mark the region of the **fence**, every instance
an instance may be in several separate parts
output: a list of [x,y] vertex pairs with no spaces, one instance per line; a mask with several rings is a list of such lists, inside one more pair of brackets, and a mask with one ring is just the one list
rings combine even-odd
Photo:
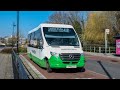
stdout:
[[[87,45],[83,47],[83,50],[89,52],[101,53],[105,53],[105,47],[103,46],[87,46]],[[106,49],[106,53],[115,53],[116,52],[116,48],[114,47],[109,47]]]
[[16,51],[12,50],[12,60],[13,66],[14,78],[17,79],[29,79],[28,73],[23,64],[21,59],[19,57],[15,52]]

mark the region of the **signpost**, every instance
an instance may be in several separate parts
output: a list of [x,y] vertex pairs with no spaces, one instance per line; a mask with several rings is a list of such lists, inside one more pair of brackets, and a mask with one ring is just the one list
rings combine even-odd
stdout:
[[12,37],[12,47],[13,49],[14,45],[13,39],[15,38],[14,33],[14,27],[16,26],[14,22],[13,24],[13,28]]
[[105,55],[107,52],[107,34],[109,34],[110,30],[109,29],[105,29]]

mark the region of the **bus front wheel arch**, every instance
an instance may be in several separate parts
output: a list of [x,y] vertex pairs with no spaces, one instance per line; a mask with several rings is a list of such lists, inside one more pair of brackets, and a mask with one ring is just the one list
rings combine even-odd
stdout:
[[82,67],[77,69],[81,72],[85,72],[86,71],[85,67]]
[[52,72],[52,68],[51,70],[50,65],[47,58],[45,58],[46,64],[46,69],[48,73],[51,73]]

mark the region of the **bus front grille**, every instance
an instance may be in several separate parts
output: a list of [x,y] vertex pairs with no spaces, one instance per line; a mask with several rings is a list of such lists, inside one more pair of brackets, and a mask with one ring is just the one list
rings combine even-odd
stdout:
[[80,58],[80,53],[61,53],[60,56],[61,60],[71,61],[74,60],[78,61]]

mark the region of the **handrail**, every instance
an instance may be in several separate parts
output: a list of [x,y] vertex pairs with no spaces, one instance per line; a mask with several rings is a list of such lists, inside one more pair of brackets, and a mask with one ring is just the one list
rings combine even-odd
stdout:
[[21,59],[20,58],[17,54],[18,53],[14,53],[16,52],[12,49],[12,60],[13,66],[14,78],[17,79],[29,79],[29,77],[27,71],[26,69],[25,71],[25,68],[23,64]]

